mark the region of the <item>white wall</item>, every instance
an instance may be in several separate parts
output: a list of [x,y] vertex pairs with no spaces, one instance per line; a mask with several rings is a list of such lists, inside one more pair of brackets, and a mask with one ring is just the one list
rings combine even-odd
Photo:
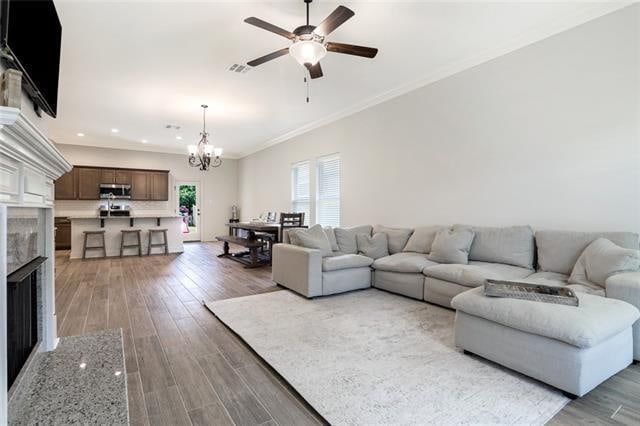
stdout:
[[640,5],[635,5],[575,28],[259,152],[242,159],[239,165],[240,206],[244,220],[268,210],[290,211],[290,164],[339,151],[342,158],[342,224],[376,223],[404,226],[461,223],[484,225],[529,224],[537,228],[640,231]]
[[[206,241],[213,240],[218,235],[228,233],[225,226],[230,216],[231,206],[237,202],[237,160],[224,159],[222,166],[203,172],[188,165],[187,155],[170,154],[88,147],[62,144],[56,145],[68,161],[75,165],[79,165],[169,170],[171,178],[175,180],[198,180],[201,184],[201,192],[203,200],[201,204],[202,239]],[[71,211],[91,210],[95,211],[98,203],[82,201],[56,201],[55,206],[56,215],[68,215]],[[132,202],[133,208],[158,211],[165,209],[173,210],[174,206],[166,202]]]

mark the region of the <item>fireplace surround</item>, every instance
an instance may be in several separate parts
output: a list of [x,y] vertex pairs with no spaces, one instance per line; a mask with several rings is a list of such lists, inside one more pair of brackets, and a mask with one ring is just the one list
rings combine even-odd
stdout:
[[[8,286],[7,279],[20,278],[16,273],[31,262],[38,258],[35,291],[29,282],[29,292],[25,286],[23,297],[35,298],[35,304],[28,305],[36,310],[35,320],[36,326],[29,324],[31,334],[27,336],[35,351],[49,351],[55,349],[57,342],[54,283],[54,240],[53,181],[72,168],[39,127],[21,110],[0,106],[0,424],[6,424],[9,393],[8,336]],[[12,386],[19,386],[20,378]],[[22,357],[30,350],[25,348]]]

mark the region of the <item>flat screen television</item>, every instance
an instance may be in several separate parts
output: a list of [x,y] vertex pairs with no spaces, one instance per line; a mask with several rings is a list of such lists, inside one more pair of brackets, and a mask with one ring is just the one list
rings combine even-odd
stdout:
[[62,28],[53,0],[2,0],[1,15],[1,39],[0,46],[2,50],[4,62],[7,67],[17,69],[23,73],[23,86],[34,102],[39,107],[52,117],[57,116],[58,85]]

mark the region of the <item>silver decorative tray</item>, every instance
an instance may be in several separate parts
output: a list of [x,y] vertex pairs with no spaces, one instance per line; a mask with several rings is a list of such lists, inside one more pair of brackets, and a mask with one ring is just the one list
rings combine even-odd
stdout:
[[492,297],[502,297],[519,299],[574,306],[579,306],[579,301],[574,291],[566,287],[550,286],[512,281],[496,280],[489,279],[485,281],[484,290],[484,295]]

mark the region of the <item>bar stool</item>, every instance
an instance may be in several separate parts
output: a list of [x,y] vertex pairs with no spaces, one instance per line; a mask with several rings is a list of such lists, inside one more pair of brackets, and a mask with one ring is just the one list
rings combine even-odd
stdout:
[[[149,234],[148,251],[147,255],[150,255],[153,247],[164,247],[164,254],[168,254],[168,249],[167,228],[162,229],[149,229]],[[155,233],[159,234],[163,236],[163,243],[153,243],[152,238]]]
[[[138,256],[142,256],[141,241],[141,230],[137,229],[121,229],[121,234],[120,257],[124,257],[124,249],[129,248],[138,248]],[[129,244],[125,244],[125,237],[130,234],[135,234],[137,243]]]
[[[87,250],[100,249],[104,255],[100,257],[106,257],[105,234],[104,229],[99,231],[83,231],[84,237],[83,248],[83,252],[82,259],[86,259]],[[89,236],[93,236],[95,235],[100,235],[101,238],[99,240],[101,243],[101,245],[97,245],[91,246],[88,245],[88,240]]]

